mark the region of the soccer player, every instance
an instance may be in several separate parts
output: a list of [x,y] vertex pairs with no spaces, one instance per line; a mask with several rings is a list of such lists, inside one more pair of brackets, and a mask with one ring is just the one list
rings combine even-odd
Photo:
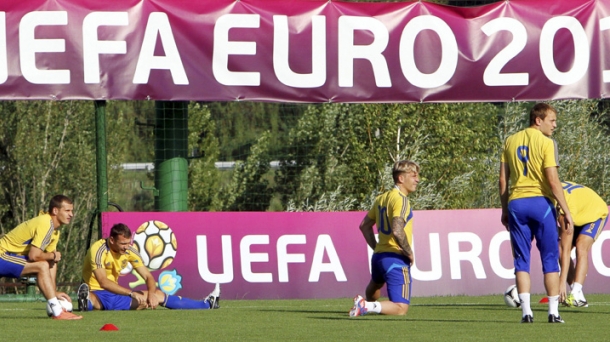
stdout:
[[[138,252],[131,244],[131,238],[132,234],[129,228],[124,224],[119,223],[112,226],[109,238],[99,240],[93,244],[87,253],[82,272],[84,282],[78,289],[78,311],[103,310],[139,310],[147,308],[155,309],[159,305],[172,309],[219,309],[220,290],[219,283],[206,299],[200,300],[194,300],[172,295],[167,295],[157,288],[155,279],[144,264]],[[119,273],[129,265],[145,280],[147,291],[133,291],[118,284]]]
[[[372,270],[372,277],[365,291],[366,300],[359,295],[354,298],[354,304],[348,315],[352,317],[373,313],[388,315],[405,315],[409,308],[411,296],[411,281],[410,268],[414,260],[413,251],[411,247],[413,242],[412,227],[413,212],[407,196],[415,191],[419,182],[420,165],[408,160],[397,161],[393,166],[392,175],[395,184],[394,188],[377,197],[374,204],[362,221],[359,227],[367,243],[374,251],[371,262]],[[381,289],[387,282],[388,301],[378,301]],[[377,227],[379,242],[376,241],[373,225]]]
[[[561,239],[560,244],[560,263],[561,267],[560,278],[560,297],[566,306],[589,307],[582,290],[588,269],[588,254],[593,244],[605,226],[608,216],[608,206],[598,194],[588,187],[571,182],[562,182],[564,195],[574,221],[574,235],[568,235],[564,228],[565,224],[563,212],[559,211],[560,235]],[[570,255],[574,246],[576,250],[576,264],[575,268]],[[571,295],[566,297],[566,281],[571,287]]]
[[64,311],[58,301],[58,297],[71,301],[70,297],[65,293],[56,291],[56,281],[57,265],[62,259],[61,253],[56,249],[60,234],[61,226],[69,224],[73,216],[73,204],[71,199],[62,195],[56,195],[50,201],[47,213],[42,213],[36,217],[20,224],[0,239],[0,277],[19,278],[28,275],[35,275],[39,289],[47,300],[53,313],[52,318],[58,320],[77,320],[83,317]]
[[501,158],[499,177],[499,190],[502,207],[501,221],[510,233],[511,243],[513,252],[516,280],[522,311],[522,323],[533,323],[533,315],[530,304],[531,281],[530,276],[530,258],[531,246],[534,236],[541,256],[545,287],[549,301],[548,323],[563,323],[558,311],[559,295],[559,253],[556,210],[553,203],[554,199],[565,214],[565,229],[570,235],[573,229],[573,221],[562,190],[558,175],[558,162],[556,143],[550,137],[556,127],[557,115],[556,110],[548,104],[538,103],[530,111],[530,126],[506,138]]

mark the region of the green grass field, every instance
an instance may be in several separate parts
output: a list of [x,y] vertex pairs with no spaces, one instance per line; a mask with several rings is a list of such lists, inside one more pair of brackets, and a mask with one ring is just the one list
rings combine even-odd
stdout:
[[[0,336],[3,341],[154,341],[261,341],[265,340],[282,341],[343,341],[347,340],[370,341],[453,341],[457,340],[480,341],[515,340],[575,341],[582,339],[589,341],[609,340],[610,295],[591,295],[586,296],[590,304],[588,308],[560,308],[560,313],[567,324],[547,324],[547,304],[532,304],[535,324],[520,325],[521,310],[506,307],[501,296],[464,297],[466,296],[415,298],[406,317],[373,315],[351,318],[347,314],[352,304],[352,299],[312,300],[222,300],[220,310],[190,311],[171,311],[163,308],[138,312],[86,312],[81,321],[54,321],[46,317],[45,303],[0,303]],[[118,326],[119,331],[99,331],[106,322]],[[532,302],[539,300],[542,295],[532,295]]]

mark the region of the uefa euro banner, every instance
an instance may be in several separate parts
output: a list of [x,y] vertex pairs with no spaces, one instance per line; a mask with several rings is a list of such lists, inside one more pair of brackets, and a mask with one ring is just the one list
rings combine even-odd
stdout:
[[538,100],[573,98],[603,98],[610,94],[610,5],[610,0],[514,0],[467,8],[445,6],[426,2],[360,3],[320,0],[132,0],[110,1],[88,0],[0,0],[0,99],[128,99],[226,101],[242,100],[296,102],[444,102]]
[[[160,289],[166,293],[198,298],[207,295],[212,284],[221,283],[223,297],[229,299],[348,298],[363,292],[370,279],[370,258],[372,254],[358,227],[366,212],[303,213],[173,212],[121,213],[102,213],[103,237],[107,237],[113,223],[126,223],[134,233],[134,243],[157,282]],[[412,268],[413,296],[462,295],[479,295],[503,293],[508,286],[514,283],[514,272],[508,231],[500,224],[500,209],[414,211],[414,244],[415,263]],[[586,287],[588,293],[610,293],[610,231],[603,231],[590,252],[590,261]],[[542,270],[538,252],[534,246],[532,256],[532,293],[544,293]],[[119,281],[124,286],[134,289],[146,289],[143,280],[133,271],[126,270]]]

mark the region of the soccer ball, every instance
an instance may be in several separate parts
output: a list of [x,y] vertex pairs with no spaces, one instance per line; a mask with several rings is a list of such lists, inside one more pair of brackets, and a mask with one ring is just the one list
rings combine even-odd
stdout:
[[174,232],[164,223],[160,221],[149,221],[144,223],[138,228],[134,237],[134,246],[138,251],[143,260],[144,265],[151,270],[157,270],[165,268],[173,262],[177,252],[177,243]]
[[[59,303],[62,307],[64,311],[71,312],[73,311],[73,305],[71,301],[68,301],[62,298],[58,298],[58,301]],[[53,316],[53,312],[48,302],[47,303],[47,314],[49,317]]]
[[512,285],[508,287],[504,293],[504,300],[507,306],[512,307],[520,307],[520,300],[518,296],[518,291],[516,285]]

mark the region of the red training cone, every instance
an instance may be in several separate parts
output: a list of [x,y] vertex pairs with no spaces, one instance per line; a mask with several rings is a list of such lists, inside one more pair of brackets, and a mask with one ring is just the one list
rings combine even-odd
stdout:
[[547,303],[548,303],[548,297],[543,297],[539,302],[540,304]]
[[112,324],[108,323],[110,324],[106,324],[99,330],[102,331],[116,331],[120,330],[113,324]]

